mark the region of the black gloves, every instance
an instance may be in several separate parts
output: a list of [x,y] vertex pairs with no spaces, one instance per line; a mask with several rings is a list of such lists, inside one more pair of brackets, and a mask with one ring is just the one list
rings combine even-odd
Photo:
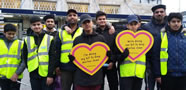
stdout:
[[72,62],[76,59],[75,58],[73,55],[69,54],[68,56],[71,62]]
[[127,58],[129,54],[129,51],[127,47],[122,54],[121,52],[120,59],[121,60],[123,61],[126,57]]

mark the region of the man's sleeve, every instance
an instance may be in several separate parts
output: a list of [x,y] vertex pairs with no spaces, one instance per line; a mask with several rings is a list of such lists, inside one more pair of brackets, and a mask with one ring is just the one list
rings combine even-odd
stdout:
[[48,77],[53,77],[54,76],[54,72],[56,67],[57,61],[56,57],[55,44],[53,39],[51,42],[49,53],[49,59],[48,72]]

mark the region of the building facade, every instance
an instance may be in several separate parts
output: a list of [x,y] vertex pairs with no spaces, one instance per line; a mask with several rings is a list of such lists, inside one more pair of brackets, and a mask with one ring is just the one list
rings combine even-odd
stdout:
[[[0,8],[16,9],[23,10],[35,10],[50,11],[65,12],[69,9],[75,9],[79,12],[86,13],[95,13],[99,10],[101,10],[107,13],[107,14],[120,15],[138,14],[139,15],[152,15],[152,13],[150,9],[153,6],[157,4],[161,4],[161,0],[0,0]],[[22,33],[26,32],[26,31],[29,26],[29,18],[34,14],[36,14],[39,12],[35,11],[32,12],[34,13],[30,15],[20,14],[15,14],[17,13],[11,14],[1,13],[1,9],[0,11],[0,32],[4,31],[3,30],[3,26],[6,22],[8,23],[9,22],[14,23],[18,26],[19,32],[18,31],[20,38],[22,37]],[[63,16],[57,16],[57,26],[60,27],[65,21],[65,15]],[[48,12],[40,12],[38,13],[42,13],[48,14]],[[39,15],[42,17],[45,15]]]
[[101,10],[107,13],[112,14],[133,14],[133,13],[141,15],[151,15],[151,13],[150,8],[155,5],[157,4],[161,4],[161,0],[0,0],[0,8],[9,8],[28,9],[40,10],[59,11],[67,11],[67,10],[72,8],[77,10],[79,12],[95,13],[96,11]]

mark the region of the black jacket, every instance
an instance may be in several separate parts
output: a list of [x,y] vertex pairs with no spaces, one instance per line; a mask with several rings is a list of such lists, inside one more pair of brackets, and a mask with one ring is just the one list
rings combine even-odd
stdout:
[[104,36],[106,43],[110,48],[110,49],[112,53],[111,58],[109,58],[109,60],[105,63],[110,63],[111,62],[115,63],[116,62],[116,58],[113,56],[114,52],[115,47],[114,49],[114,47],[117,45],[115,45],[115,41],[116,33],[115,33],[111,35],[109,33],[109,28],[107,25],[103,31],[102,29],[98,27],[96,28],[96,32]]
[[[99,70],[92,76],[86,73],[78,68],[77,68],[75,72],[74,81],[75,84],[77,85],[84,86],[88,86],[101,85],[103,82],[103,73],[102,68]],[[105,42],[105,40],[103,36],[98,34],[94,31],[93,30],[93,34],[89,35],[88,35],[83,32],[81,36],[77,37],[74,41],[74,46],[80,43],[85,43],[89,45],[93,44],[95,42],[99,42],[97,41],[101,42]]]
[[[48,76],[46,77],[53,77],[53,73],[55,69],[56,60],[55,57],[55,49],[54,40],[52,40],[51,43],[49,53],[49,59],[48,72]],[[43,38],[46,33],[43,29],[41,33],[39,36],[37,35],[33,32],[27,35],[30,36],[34,36],[35,44],[39,46],[37,47],[39,47]],[[27,64],[27,58],[28,52],[26,43],[24,40],[23,53],[23,57],[21,57],[25,60],[26,66],[27,67],[28,67]],[[38,72],[38,68],[32,72],[30,72],[30,77],[33,78],[41,78],[41,77]]]
[[[147,71],[149,74],[153,74],[155,78],[156,77],[160,77],[160,75],[161,75],[159,71],[160,69],[160,64],[159,57],[160,59],[160,54],[157,53],[157,48],[160,48],[161,39],[160,35],[161,36],[160,34],[161,30],[165,25],[166,27],[167,21],[165,16],[164,21],[162,24],[160,24],[156,21],[154,17],[153,17],[149,23],[143,25],[142,28],[146,30],[152,34],[154,38],[154,42],[153,46],[147,54]],[[158,52],[160,52],[160,49],[158,49]],[[158,47],[155,47],[156,46]]]

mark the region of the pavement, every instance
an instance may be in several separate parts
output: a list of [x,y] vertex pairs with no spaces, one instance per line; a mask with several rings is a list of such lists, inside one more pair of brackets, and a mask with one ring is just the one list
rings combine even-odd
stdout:
[[[24,71],[24,76],[21,82],[24,84],[21,84],[21,86],[20,90],[31,90],[30,81],[29,82],[30,78],[29,80],[29,74],[27,70]],[[105,83],[106,81],[105,86],[104,90],[109,90],[107,79],[105,79]],[[145,85],[143,83],[142,88],[141,90],[145,90]],[[26,85],[25,86],[25,84],[26,84]],[[1,90],[1,87],[0,89]]]

